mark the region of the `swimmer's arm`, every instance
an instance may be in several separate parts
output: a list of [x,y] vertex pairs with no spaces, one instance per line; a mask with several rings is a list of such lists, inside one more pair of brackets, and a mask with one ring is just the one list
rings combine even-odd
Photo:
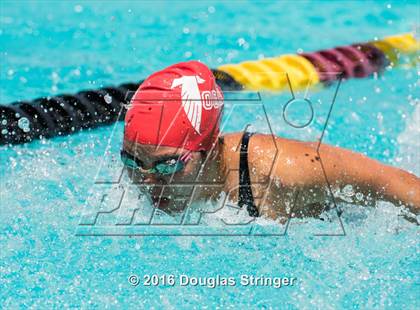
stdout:
[[[396,205],[404,205],[410,209],[416,215],[420,213],[420,179],[416,176],[408,172],[379,162],[361,154],[344,149],[323,144],[320,148],[319,152],[321,156],[319,161],[323,166],[328,179],[331,185],[335,185],[341,188],[350,184],[365,195],[369,195],[376,200],[383,200],[388,201]],[[325,183],[325,179],[320,181]],[[306,169],[311,170],[311,168]]]

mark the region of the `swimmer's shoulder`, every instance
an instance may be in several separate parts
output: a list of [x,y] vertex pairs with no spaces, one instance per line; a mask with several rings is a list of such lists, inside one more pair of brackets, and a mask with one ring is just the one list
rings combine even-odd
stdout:
[[240,144],[242,136],[243,136],[243,132],[236,132],[234,133],[226,133],[219,137],[219,142],[224,148],[226,150],[230,152],[234,152],[239,151]]
[[300,154],[304,152],[314,152],[316,149],[318,143],[309,141],[302,141],[294,139],[286,138],[270,134],[265,134],[256,133],[254,136],[251,147],[264,149],[270,151],[274,151],[279,153],[290,154]]
[[[270,151],[279,147],[291,144],[301,143],[300,141],[283,138],[275,135],[259,133],[258,132],[253,134],[250,140],[249,145],[249,149],[251,152],[253,148],[262,149]],[[229,148],[230,151],[239,151],[240,147],[241,140],[244,132],[236,132],[234,133],[227,133],[220,136],[219,141],[223,146]]]
[[[249,153],[253,153],[255,152],[261,155],[261,152],[266,153],[277,153],[275,152],[284,153],[301,153],[305,151],[315,151],[317,143],[313,142],[306,142],[292,139],[284,138],[274,135],[270,134],[258,133],[254,133],[249,143]],[[239,152],[241,140],[244,132],[236,132],[234,133],[227,133],[220,137],[219,141],[223,144],[224,148],[230,152]]]

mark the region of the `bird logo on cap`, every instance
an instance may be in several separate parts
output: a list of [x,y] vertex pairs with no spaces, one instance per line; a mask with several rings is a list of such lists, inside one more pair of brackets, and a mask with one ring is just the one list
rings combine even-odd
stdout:
[[200,129],[202,113],[202,107],[201,96],[198,84],[202,84],[206,81],[196,75],[193,76],[183,76],[179,78],[173,80],[171,88],[172,89],[181,85],[181,91],[182,105],[187,117],[195,131],[200,134]]

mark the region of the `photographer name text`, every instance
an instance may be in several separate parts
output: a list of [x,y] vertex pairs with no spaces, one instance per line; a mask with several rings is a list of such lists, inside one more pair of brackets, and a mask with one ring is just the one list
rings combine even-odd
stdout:
[[242,286],[246,287],[250,286],[257,287],[272,287],[278,289],[284,287],[293,286],[296,284],[297,278],[293,277],[265,276],[257,276],[244,274],[236,277],[232,276],[191,276],[183,274],[179,275],[167,274],[161,275],[153,274],[137,275],[133,274],[129,276],[128,281],[132,286],[142,286],[146,287],[151,286],[198,286],[212,288],[221,287],[238,286]]

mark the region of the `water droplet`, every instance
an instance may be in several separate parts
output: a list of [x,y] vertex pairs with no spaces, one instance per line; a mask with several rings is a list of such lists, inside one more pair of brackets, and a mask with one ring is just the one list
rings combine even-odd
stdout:
[[80,76],[80,74],[81,74],[79,69],[74,69],[72,72],[72,74],[76,76]]
[[30,123],[28,119],[24,117],[23,117],[19,119],[18,123],[18,127],[22,129],[25,132],[29,132],[30,130]]
[[238,41],[239,46],[241,46],[245,44],[246,42],[244,38],[239,38]]
[[346,185],[343,189],[342,191],[344,195],[350,197],[354,195],[354,193],[353,186],[351,185]]
[[6,129],[4,129],[0,132],[4,135],[6,135],[8,132],[8,130]]
[[104,97],[104,101],[108,104],[110,104],[112,101],[112,96],[111,96],[108,94],[107,93]]
[[83,11],[83,7],[80,5],[75,5],[74,7],[74,11],[77,13],[81,13]]
[[7,124],[7,120],[5,119],[2,120],[2,125],[6,125]]

